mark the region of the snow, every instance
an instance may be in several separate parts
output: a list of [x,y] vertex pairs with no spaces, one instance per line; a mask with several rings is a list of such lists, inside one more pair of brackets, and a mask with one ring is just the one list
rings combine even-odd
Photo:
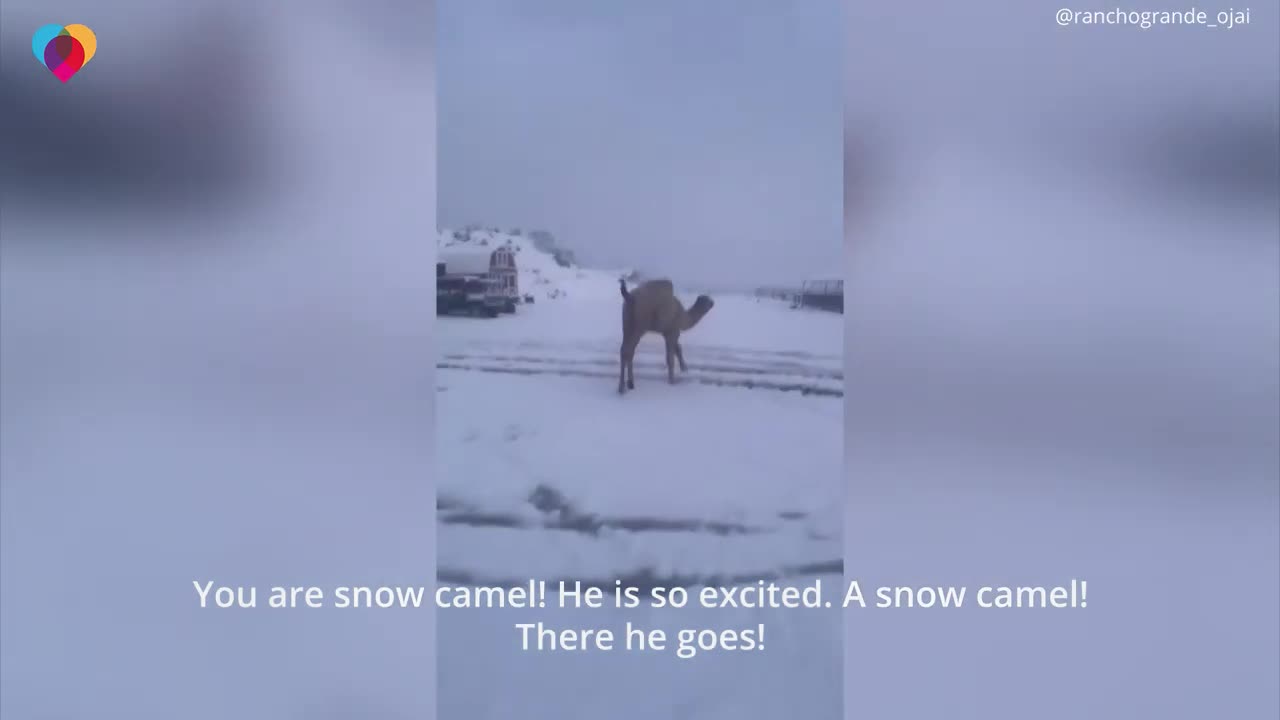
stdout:
[[[838,601],[843,551],[841,315],[791,309],[783,303],[723,295],[705,320],[681,337],[689,369],[668,385],[660,337],[646,337],[636,357],[636,388],[622,397],[616,393],[621,300],[617,272],[561,266],[522,237],[489,231],[485,239],[515,245],[522,292],[533,292],[537,302],[495,319],[437,318],[436,426],[438,575],[442,583],[519,584],[530,578],[577,580],[610,588],[617,577],[642,585],[751,584],[762,578],[800,586],[821,578]],[[840,715],[841,620],[837,610],[643,609],[442,610],[439,633],[440,711],[443,717],[509,717],[519,707],[539,707],[539,715],[561,717],[621,716],[630,717],[741,717],[767,710],[782,717],[802,706],[814,718]],[[764,650],[709,653],[685,660],[668,651],[585,653],[523,651],[515,623],[542,621],[557,627],[606,627],[621,635],[627,623],[675,632],[682,628],[766,629]],[[493,676],[524,677],[518,692],[492,692]],[[441,247],[453,242],[451,233],[441,233]],[[688,304],[694,293],[677,291]]]
[[485,252],[468,252],[458,251],[442,253],[438,256],[438,262],[445,263],[447,273],[455,275],[487,275],[490,271],[492,250]]

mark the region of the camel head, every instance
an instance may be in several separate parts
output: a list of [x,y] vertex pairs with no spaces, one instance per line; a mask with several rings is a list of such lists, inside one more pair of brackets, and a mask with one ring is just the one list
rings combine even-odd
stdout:
[[688,323],[686,329],[693,327],[711,310],[714,305],[714,301],[708,295],[699,295],[688,311]]

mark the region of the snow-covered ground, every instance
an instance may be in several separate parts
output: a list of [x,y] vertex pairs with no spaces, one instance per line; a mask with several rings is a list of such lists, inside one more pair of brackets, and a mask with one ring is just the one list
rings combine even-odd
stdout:
[[[802,586],[820,576],[836,596],[842,571],[843,324],[839,315],[790,309],[780,302],[721,296],[708,317],[681,338],[689,368],[673,387],[666,382],[661,339],[646,337],[636,358],[636,390],[620,397],[616,391],[621,300],[615,272],[561,267],[523,238],[486,233],[486,242],[516,244],[521,288],[536,300],[496,319],[442,317],[437,320],[436,426],[438,573],[441,584],[517,584],[529,578],[577,580],[611,586],[615,577],[646,585],[754,584],[760,577]],[[837,610],[640,610],[442,611],[439,638],[441,716],[508,717],[519,707],[537,707],[541,716],[592,717],[627,707],[627,717],[741,717],[747,711],[783,716],[802,706],[812,717],[837,717],[841,700],[841,621]],[[612,627],[620,633],[626,622],[652,628],[750,628],[766,624],[764,651],[706,654],[686,661],[665,653],[556,654],[523,652],[514,623],[542,621],[558,627]],[[494,675],[537,678],[516,692],[493,692]]]

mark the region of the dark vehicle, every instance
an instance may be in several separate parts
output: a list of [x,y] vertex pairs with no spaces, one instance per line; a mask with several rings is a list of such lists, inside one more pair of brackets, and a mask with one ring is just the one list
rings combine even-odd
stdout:
[[[515,313],[519,298],[517,271],[514,252],[510,246],[505,246],[492,250],[487,247],[455,247],[443,248],[438,257],[437,275],[483,277],[490,281],[493,293],[502,297],[503,301],[500,306],[500,311],[506,313]],[[440,264],[445,265],[444,270],[440,270]]]
[[496,290],[491,280],[478,276],[445,276],[437,276],[437,315],[460,314],[479,317],[496,317],[503,309],[507,299]]

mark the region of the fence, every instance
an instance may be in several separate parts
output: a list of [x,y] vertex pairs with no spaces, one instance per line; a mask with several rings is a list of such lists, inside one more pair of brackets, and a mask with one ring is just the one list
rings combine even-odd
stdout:
[[843,313],[843,280],[805,281],[799,288],[765,287],[757,289],[756,296],[790,301],[793,307],[805,307],[840,313]]

